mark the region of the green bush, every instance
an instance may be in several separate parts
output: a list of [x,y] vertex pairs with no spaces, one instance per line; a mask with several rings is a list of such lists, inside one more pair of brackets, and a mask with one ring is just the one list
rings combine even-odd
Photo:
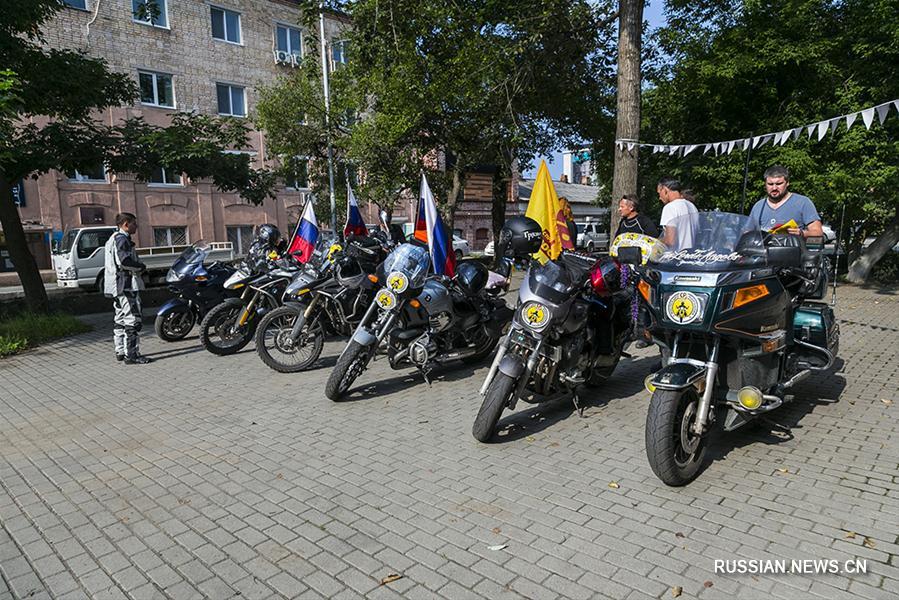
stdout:
[[92,328],[71,315],[59,313],[47,314],[23,313],[0,319],[0,357],[11,355],[49,340],[72,335],[88,331]]

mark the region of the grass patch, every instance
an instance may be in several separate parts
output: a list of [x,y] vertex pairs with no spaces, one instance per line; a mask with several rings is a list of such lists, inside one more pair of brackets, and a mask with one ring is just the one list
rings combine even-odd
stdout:
[[46,314],[22,313],[17,315],[0,318],[0,357],[12,355],[50,340],[90,331],[91,327],[68,314],[58,313]]

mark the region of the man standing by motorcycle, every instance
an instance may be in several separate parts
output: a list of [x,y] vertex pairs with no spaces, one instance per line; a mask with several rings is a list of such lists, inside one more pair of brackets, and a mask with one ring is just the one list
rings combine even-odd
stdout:
[[139,353],[139,333],[142,327],[142,316],[139,292],[144,286],[140,275],[147,267],[138,260],[134,242],[130,237],[137,232],[137,219],[133,213],[120,213],[115,216],[118,229],[105,243],[104,295],[113,298],[114,313],[114,340],[116,359],[127,364],[148,364],[152,359]]
[[[669,177],[663,177],[657,185],[657,192],[660,200],[663,204],[660,223],[664,230],[661,239],[669,249],[678,250],[692,248],[695,235],[697,210],[694,204],[685,198],[682,193],[682,184],[676,179]],[[694,218],[680,218],[686,215],[692,215]]]
[[766,197],[759,200],[752,208],[749,216],[752,221],[759,224],[760,229],[771,231],[789,224],[794,225],[786,229],[787,233],[806,237],[823,235],[822,223],[815,206],[809,197],[789,192],[789,169],[779,165],[773,165],[766,170],[764,174]]

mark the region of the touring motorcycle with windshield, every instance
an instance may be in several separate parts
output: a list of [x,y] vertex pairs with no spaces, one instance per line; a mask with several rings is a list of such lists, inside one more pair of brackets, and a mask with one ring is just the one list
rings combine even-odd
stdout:
[[366,312],[339,358],[327,382],[325,392],[328,398],[336,401],[342,398],[379,351],[386,354],[392,368],[397,369],[405,365],[415,366],[426,378],[434,364],[460,359],[466,362],[478,362],[492,352],[511,314],[504,301],[487,288],[489,273],[485,266],[473,260],[458,263],[454,277],[429,276],[430,258],[426,248],[408,243],[399,246],[390,253],[380,269],[377,278],[381,286],[375,294],[375,299]]
[[649,333],[662,351],[664,368],[647,379],[647,387],[652,393],[645,430],[646,451],[651,468],[665,484],[676,486],[691,482],[702,469],[712,429],[732,431],[790,400],[789,390],[803,379],[830,368],[838,351],[839,327],[829,304],[813,301],[822,297],[826,281],[822,239],[765,233],[747,216],[718,212],[682,216],[672,223],[681,242],[647,263],[638,287],[650,314]]
[[542,264],[530,257],[540,249],[543,238],[541,225],[526,217],[514,217],[505,224],[500,236],[498,255],[502,256],[508,247],[517,262],[530,261],[509,332],[501,341],[492,364],[480,391],[483,401],[472,428],[473,436],[483,443],[493,437],[499,417],[506,408],[514,409],[519,400],[534,404],[570,396],[579,414],[583,412],[576,391],[583,385],[599,385],[614,371],[630,339],[635,301],[633,288],[627,281],[629,271],[610,258],[596,258],[563,251],[559,258]]

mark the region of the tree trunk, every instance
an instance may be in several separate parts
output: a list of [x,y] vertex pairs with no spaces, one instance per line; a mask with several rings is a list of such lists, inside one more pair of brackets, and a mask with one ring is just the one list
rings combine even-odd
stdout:
[[451,233],[453,231],[455,212],[459,204],[464,197],[465,172],[457,167],[460,163],[459,157],[457,156],[456,166],[453,170],[453,177],[451,189],[449,191],[446,212],[447,220],[446,225]]
[[[640,131],[642,25],[643,19],[644,0],[619,0],[619,30],[617,80],[617,117],[616,140],[638,140]],[[610,234],[617,230],[620,217],[617,212],[618,200],[625,194],[637,194],[638,158],[638,146],[628,151],[626,143],[620,149],[616,147],[615,152],[610,221]]]
[[873,268],[881,258],[899,242],[899,209],[892,220],[888,225],[885,230],[858,258],[853,261],[849,267],[847,278],[851,283],[862,284],[866,282]]
[[499,235],[506,218],[506,211],[508,196],[508,187],[510,179],[504,171],[504,169],[498,166],[493,176],[492,187],[492,204],[491,208],[492,224],[492,237],[494,244],[494,268],[498,267],[501,257],[498,251],[499,245]]
[[8,251],[24,290],[26,305],[30,311],[38,313],[46,313],[49,309],[48,297],[35,259],[28,248],[22,223],[13,196],[11,187],[12,183],[4,173],[0,172],[0,221],[6,241]]

